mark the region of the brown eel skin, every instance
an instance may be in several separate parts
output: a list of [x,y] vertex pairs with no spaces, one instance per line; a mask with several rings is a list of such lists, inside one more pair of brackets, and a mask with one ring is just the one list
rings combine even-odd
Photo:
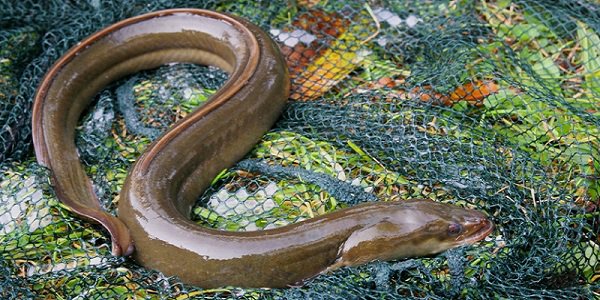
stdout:
[[[493,224],[480,212],[426,200],[361,204],[280,228],[250,232],[229,232],[202,227],[189,220],[191,207],[217,174],[243,157],[278,118],[289,95],[289,80],[286,66],[276,44],[260,28],[238,17],[197,9],[174,9],[150,13],[121,21],[94,34],[72,48],[50,69],[41,83],[33,107],[33,140],[38,163],[49,168],[57,196],[72,211],[81,217],[100,224],[110,232],[113,255],[130,255],[143,266],[176,276],[185,282],[207,288],[226,286],[253,287],[285,287],[301,283],[308,278],[340,267],[359,265],[375,260],[387,260],[435,254],[450,248],[479,241],[492,231]],[[77,122],[95,94],[111,82],[129,74],[177,61],[216,66],[228,72],[231,77],[208,102],[176,124],[149,146],[132,167],[120,194],[117,218],[102,209],[79,159],[73,138]]]

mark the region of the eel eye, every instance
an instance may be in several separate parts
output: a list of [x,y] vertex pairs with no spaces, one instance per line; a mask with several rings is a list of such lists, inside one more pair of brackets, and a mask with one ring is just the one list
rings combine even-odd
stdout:
[[460,235],[458,234],[462,233],[463,229],[462,225],[457,223],[453,223],[449,225],[448,226],[448,235],[453,236]]

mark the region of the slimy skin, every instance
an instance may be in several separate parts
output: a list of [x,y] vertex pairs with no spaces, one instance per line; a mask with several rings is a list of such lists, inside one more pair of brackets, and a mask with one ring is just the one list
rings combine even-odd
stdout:
[[[121,21],[94,34],[71,49],[50,69],[40,85],[33,107],[33,141],[38,162],[49,168],[57,197],[77,215],[100,224],[110,231],[113,255],[130,255],[143,266],[158,270],[169,276],[177,276],[185,282],[207,288],[226,286],[253,287],[287,287],[324,272],[377,260],[387,260],[435,254],[450,248],[479,241],[491,232],[493,225],[482,213],[446,204],[423,200],[363,204],[276,229],[250,232],[230,232],[202,227],[188,219],[192,205],[220,171],[231,166],[245,155],[278,118],[289,95],[289,80],[285,63],[275,43],[259,27],[239,18],[198,9],[176,9],[156,12]],[[77,121],[96,93],[111,82],[126,75],[172,62],[185,62],[216,66],[230,73],[230,78],[208,102],[176,124],[149,146],[134,164],[121,191],[117,219],[102,209],[80,162],[73,138]]]

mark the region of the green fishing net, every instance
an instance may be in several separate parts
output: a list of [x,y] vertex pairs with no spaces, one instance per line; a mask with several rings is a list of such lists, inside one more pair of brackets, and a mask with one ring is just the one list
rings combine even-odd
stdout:
[[[551,1],[338,1],[298,0],[294,1],[90,0],[0,0],[0,298],[5,299],[401,299],[600,299],[600,2],[572,0]],[[36,164],[32,149],[30,123],[32,99],[43,75],[68,48],[92,33],[119,20],[151,11],[179,7],[205,8],[240,15],[263,27],[279,44],[289,66],[293,84],[289,103],[279,121],[238,165],[222,172],[199,199],[190,217],[200,225],[234,231],[264,230],[293,223],[361,202],[424,198],[484,210],[497,226],[494,232],[480,243],[447,251],[434,257],[372,263],[320,275],[300,287],[285,289],[202,289],[142,267],[129,258],[111,256],[109,235],[98,226],[79,219],[57,200],[48,178],[48,171]],[[76,144],[103,207],[115,215],[119,191],[130,166],[148,144],[173,123],[207,100],[227,79],[227,74],[212,67],[177,64],[135,74],[103,90],[78,124]]]

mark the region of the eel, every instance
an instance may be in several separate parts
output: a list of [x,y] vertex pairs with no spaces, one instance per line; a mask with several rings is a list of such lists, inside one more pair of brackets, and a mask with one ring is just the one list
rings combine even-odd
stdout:
[[[52,66],[40,84],[34,102],[32,117],[32,138],[38,162],[49,169],[56,196],[76,215],[104,226],[111,236],[113,254],[129,256],[145,267],[158,270],[169,276],[177,276],[184,282],[207,288],[226,286],[251,287],[286,287],[300,284],[309,278],[341,267],[358,265],[373,261],[435,254],[450,248],[479,241],[492,231],[493,225],[482,212],[425,200],[365,203],[280,228],[248,232],[229,232],[199,226],[188,219],[192,205],[220,171],[233,165],[245,155],[278,118],[289,96],[290,85],[287,68],[278,47],[264,31],[242,18],[199,9],[173,9],[149,13],[121,21],[101,30],[74,46]],[[149,146],[130,169],[119,196],[117,218],[103,210],[81,163],[73,140],[77,122],[95,94],[112,82],[129,74],[166,64],[180,62],[217,66],[229,73],[230,77],[208,102],[175,124]]]

